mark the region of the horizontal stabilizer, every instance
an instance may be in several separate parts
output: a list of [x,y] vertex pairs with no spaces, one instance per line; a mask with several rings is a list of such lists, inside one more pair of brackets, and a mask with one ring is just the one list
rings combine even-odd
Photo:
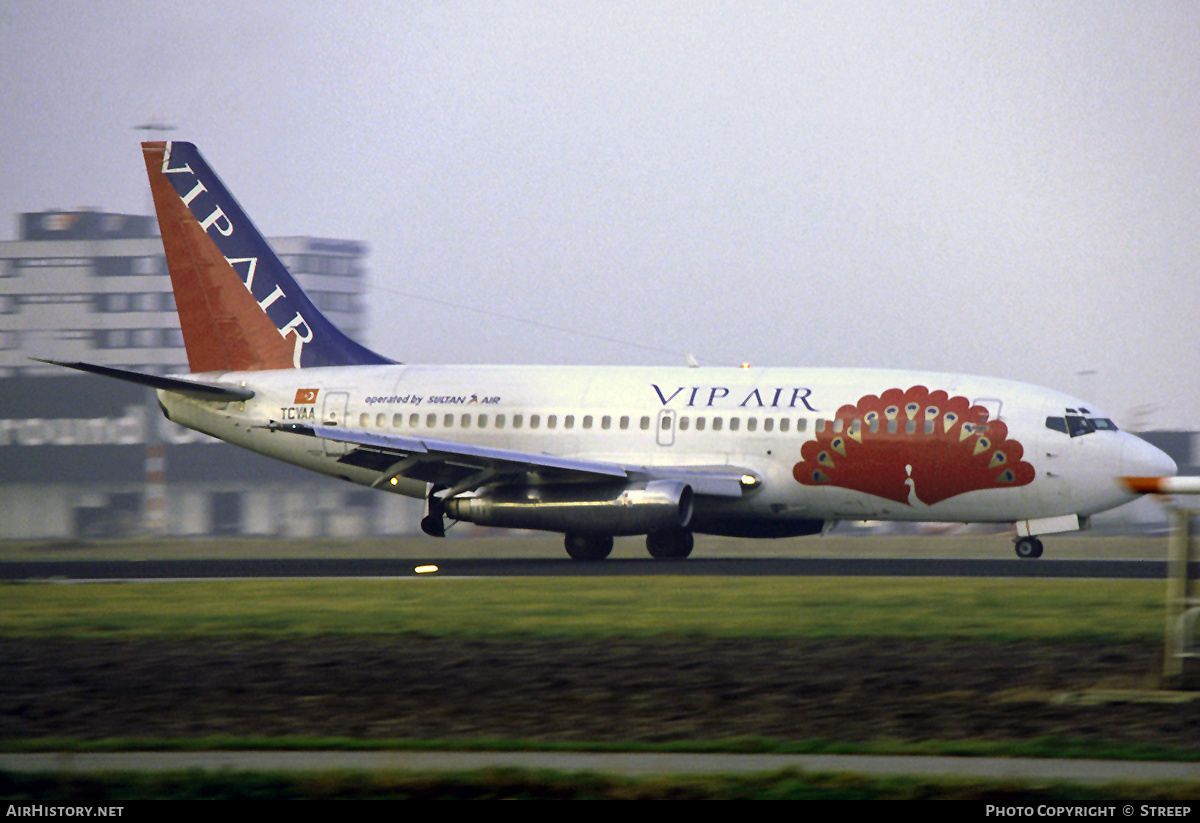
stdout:
[[243,388],[214,383],[205,383],[184,378],[145,374],[116,368],[81,362],[67,362],[45,359],[33,358],[39,362],[47,363],[171,392],[200,400],[233,402],[249,400],[256,395],[253,391]]

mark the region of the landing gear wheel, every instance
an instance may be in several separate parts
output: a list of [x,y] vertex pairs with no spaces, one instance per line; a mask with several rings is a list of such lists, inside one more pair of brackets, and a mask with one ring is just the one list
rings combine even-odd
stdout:
[[445,523],[442,514],[429,514],[422,518],[420,525],[423,532],[429,536],[434,537],[445,537]]
[[420,526],[423,532],[432,537],[445,537],[445,505],[442,499],[434,496],[436,492],[444,488],[439,486],[432,486],[426,499],[426,515],[421,519]]
[[1015,546],[1016,555],[1023,559],[1035,559],[1041,557],[1043,552],[1043,544],[1037,537],[1022,537],[1017,540]]
[[572,559],[579,561],[602,561],[611,553],[613,546],[613,540],[612,536],[576,535],[567,534],[565,538],[565,547],[568,554]]
[[678,529],[667,531],[653,532],[647,535],[646,542],[648,553],[656,559],[684,559],[689,556],[693,548],[694,542],[692,533],[685,529]]

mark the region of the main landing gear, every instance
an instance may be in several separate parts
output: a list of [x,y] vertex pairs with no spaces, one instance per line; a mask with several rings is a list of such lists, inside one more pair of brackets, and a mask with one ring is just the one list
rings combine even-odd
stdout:
[[653,532],[647,535],[646,542],[648,552],[654,559],[673,559],[682,560],[689,556],[693,548],[694,543],[692,533],[685,529],[673,529],[667,531]]
[[[684,528],[648,533],[646,540],[647,550],[653,558],[665,560],[674,559],[682,560],[690,555],[694,544],[692,533]],[[613,537],[592,535],[568,534],[565,537],[565,548],[571,558],[581,561],[600,561],[608,557],[613,547]]]
[[572,559],[580,561],[601,561],[608,557],[613,547],[613,537],[589,535],[567,534],[565,538],[566,551]]
[[1025,559],[1035,559],[1041,557],[1043,552],[1043,544],[1037,537],[1030,536],[1018,538],[1015,543],[1015,551],[1018,557]]
[[422,519],[420,525],[423,532],[432,537],[445,537],[445,504],[442,499],[433,495],[443,487],[433,486],[427,497],[427,513]]

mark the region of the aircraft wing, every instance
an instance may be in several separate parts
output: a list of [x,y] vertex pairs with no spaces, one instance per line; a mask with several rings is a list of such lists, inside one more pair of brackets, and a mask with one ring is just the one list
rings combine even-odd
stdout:
[[382,472],[373,485],[378,486],[398,477],[414,479],[450,488],[449,496],[476,489],[489,484],[525,475],[533,483],[678,480],[689,484],[697,494],[740,498],[746,485],[745,478],[754,474],[742,468],[727,466],[630,466],[596,460],[473,445],[440,439],[399,436],[330,427],[274,423],[269,428],[346,444],[348,451],[338,462]]

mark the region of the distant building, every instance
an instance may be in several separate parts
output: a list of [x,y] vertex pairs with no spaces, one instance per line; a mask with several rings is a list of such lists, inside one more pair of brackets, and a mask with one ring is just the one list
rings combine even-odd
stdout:
[[[134,533],[275,535],[347,537],[414,532],[421,512],[405,499],[359,489],[252,454],[170,423],[160,414],[153,392],[140,387],[73,372],[30,359],[78,360],[157,373],[187,372],[187,360],[155,218],[84,210],[20,215],[20,240],[0,243],[0,538],[19,539],[117,536]],[[269,241],[318,307],[332,321],[356,339],[364,338],[363,302],[365,245],[356,241],[290,236]]]
[[[20,240],[0,243],[0,377],[57,373],[54,368],[29,360],[34,357],[82,360],[158,373],[187,372],[187,361],[157,223],[153,217],[85,211],[55,212],[20,214]],[[352,338],[361,339],[365,330],[362,306],[364,244],[356,241],[287,236],[268,240],[319,310]]]

